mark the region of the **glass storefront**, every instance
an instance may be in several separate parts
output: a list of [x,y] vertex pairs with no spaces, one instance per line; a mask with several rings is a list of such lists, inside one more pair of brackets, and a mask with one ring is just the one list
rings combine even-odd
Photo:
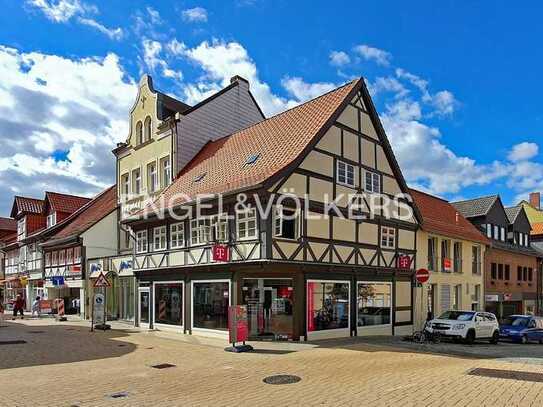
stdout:
[[135,313],[134,314],[135,292],[135,277],[119,277],[118,297],[119,295],[118,303],[118,307],[119,319],[127,321],[133,321]]
[[192,308],[193,312],[192,319],[193,328],[228,331],[228,309],[230,302],[229,281],[192,281],[192,287],[193,299]]
[[357,311],[358,318],[358,327],[370,326],[387,325],[391,324],[391,294],[392,288],[390,283],[358,283],[358,295],[357,302],[358,312]]
[[150,294],[149,289],[140,289],[139,294],[139,320],[140,326],[145,325],[144,327],[148,325],[150,320],[149,318],[150,314]]
[[183,326],[183,283],[171,282],[173,283],[155,283],[154,300],[154,323],[176,326]]
[[307,284],[307,326],[308,332],[339,329],[347,329],[349,326],[349,303],[350,299],[349,292],[349,282],[320,281],[309,281]]
[[247,305],[249,332],[250,339],[271,339],[280,340],[291,339],[293,335],[293,292],[292,279],[244,279],[243,283],[242,296],[243,305]]

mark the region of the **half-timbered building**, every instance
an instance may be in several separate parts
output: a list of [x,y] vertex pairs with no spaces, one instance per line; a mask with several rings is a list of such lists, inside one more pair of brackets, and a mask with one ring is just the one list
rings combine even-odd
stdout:
[[418,216],[416,209],[402,194],[409,192],[363,80],[358,79],[315,99],[227,136],[207,143],[182,169],[173,183],[160,194],[154,203],[124,221],[134,232],[136,241],[133,256],[133,267],[138,283],[138,324],[143,327],[174,330],[191,334],[226,335],[228,305],[247,304],[250,338],[293,339],[314,339],[355,335],[402,334],[411,330],[413,321],[413,299],[412,276],[415,265]]

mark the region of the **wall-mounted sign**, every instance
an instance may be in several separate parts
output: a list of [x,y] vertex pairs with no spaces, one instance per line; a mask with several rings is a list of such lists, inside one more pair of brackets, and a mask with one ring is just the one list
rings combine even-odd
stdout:
[[443,267],[445,271],[451,271],[452,269],[452,262],[450,258],[444,258],[443,261]]
[[99,263],[90,263],[90,272],[92,273],[97,272],[101,272],[102,270],[102,265]]
[[62,276],[55,276],[51,279],[53,286],[64,286],[64,277]]
[[69,269],[70,272],[75,274],[80,273],[81,273],[81,265],[71,265]]
[[488,302],[498,302],[499,300],[499,295],[495,294],[490,294],[492,295],[485,295],[485,301]]
[[228,262],[229,258],[229,253],[228,246],[226,245],[222,245],[218,244],[213,246],[212,251],[212,255],[213,261],[226,262]]
[[401,255],[399,256],[398,257],[398,268],[403,269],[409,269],[411,264],[411,261],[410,256],[406,255]]
[[121,260],[119,267],[119,271],[128,270],[128,269],[132,269],[133,265],[133,264],[132,260],[123,260],[122,262]]
[[510,293],[504,293],[503,298],[504,301],[511,301],[512,299],[512,294]]

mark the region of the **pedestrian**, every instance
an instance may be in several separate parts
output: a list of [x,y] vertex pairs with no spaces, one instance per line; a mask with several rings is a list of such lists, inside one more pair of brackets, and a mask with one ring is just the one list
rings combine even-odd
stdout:
[[32,318],[36,314],[39,319],[41,315],[41,311],[40,296],[37,296],[33,303],[32,304]]
[[0,326],[2,326],[4,319],[4,307],[1,301],[0,304]]
[[25,302],[21,295],[22,294],[17,294],[17,296],[13,306],[13,318],[11,319],[15,320],[17,316],[18,311],[21,315],[21,319],[24,319],[24,310]]

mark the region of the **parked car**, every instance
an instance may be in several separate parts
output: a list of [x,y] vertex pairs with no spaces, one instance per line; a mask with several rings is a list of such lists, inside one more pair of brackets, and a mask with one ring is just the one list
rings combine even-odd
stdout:
[[500,325],[500,338],[504,340],[510,340],[514,342],[527,343],[531,341],[535,341],[541,344],[543,343],[543,318],[529,315],[513,315],[504,319]]
[[495,315],[487,312],[465,311],[450,310],[445,312],[437,318],[430,320],[427,324],[425,329],[429,332],[434,333],[439,333],[441,337],[464,340],[466,343],[471,344],[476,340],[483,339],[489,340],[491,344],[497,344],[500,337],[499,325]]

